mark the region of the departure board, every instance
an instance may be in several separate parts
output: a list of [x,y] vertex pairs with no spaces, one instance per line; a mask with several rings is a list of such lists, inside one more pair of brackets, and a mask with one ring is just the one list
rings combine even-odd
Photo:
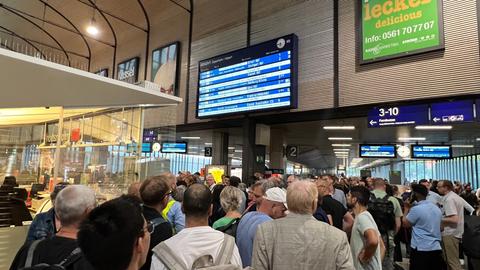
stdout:
[[445,158],[447,159],[452,157],[451,146],[445,145],[412,145],[412,157],[415,158],[436,159],[441,159]]
[[361,144],[359,148],[359,156],[365,158],[395,158],[396,156],[396,150],[395,145],[371,145]]
[[163,142],[161,145],[161,152],[164,153],[187,153],[187,143],[185,142]]
[[197,108],[196,112],[197,118],[205,118],[259,111],[278,109],[296,108],[297,104],[297,37],[293,34],[282,37],[205,60],[199,62],[199,72],[197,102]]

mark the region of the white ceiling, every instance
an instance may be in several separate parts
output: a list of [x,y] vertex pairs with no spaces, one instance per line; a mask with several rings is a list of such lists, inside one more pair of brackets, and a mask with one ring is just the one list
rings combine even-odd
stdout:
[[61,106],[71,108],[106,107],[149,105],[176,105],[183,99],[109,78],[102,77],[91,73],[57,64],[4,49],[0,49],[0,108],[47,107]]

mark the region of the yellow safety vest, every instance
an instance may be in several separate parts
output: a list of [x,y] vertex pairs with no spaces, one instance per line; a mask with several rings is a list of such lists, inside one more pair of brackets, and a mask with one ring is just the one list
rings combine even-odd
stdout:
[[167,215],[170,210],[175,202],[177,202],[173,199],[170,199],[170,200],[167,205],[163,210],[162,212],[162,216],[165,220],[169,221],[168,216],[169,215]]

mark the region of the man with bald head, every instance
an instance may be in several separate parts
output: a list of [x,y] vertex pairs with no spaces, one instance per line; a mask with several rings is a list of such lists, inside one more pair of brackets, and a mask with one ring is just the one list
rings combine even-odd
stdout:
[[[158,245],[153,249],[154,255],[152,259],[151,270],[176,269],[194,269],[193,264],[200,257],[207,256],[211,261],[216,262],[219,257],[223,255],[222,250],[230,250],[226,264],[231,264],[241,267],[242,265],[238,249],[235,244],[234,238],[219,231],[215,230],[208,226],[208,218],[212,212],[212,195],[209,189],[205,185],[199,184],[193,184],[184,192],[184,200],[182,206],[182,210],[185,214],[186,218],[186,225],[184,229],[174,236]],[[224,248],[228,246],[232,248]]]
[[185,226],[185,216],[181,210],[181,204],[172,197],[176,194],[177,189],[176,182],[176,178],[173,174],[169,173],[162,173],[160,176],[166,179],[168,185],[171,189],[171,194],[169,194],[169,200],[165,208],[163,209],[162,214],[163,218],[169,221],[173,228],[175,233],[180,232]]
[[346,235],[343,231],[315,219],[312,215],[316,211],[318,199],[318,191],[315,184],[307,181],[293,182],[288,188],[286,198],[289,211],[286,217],[261,224],[257,230],[254,242],[252,265],[255,270],[270,269],[280,270],[301,269],[354,269],[351,252]]

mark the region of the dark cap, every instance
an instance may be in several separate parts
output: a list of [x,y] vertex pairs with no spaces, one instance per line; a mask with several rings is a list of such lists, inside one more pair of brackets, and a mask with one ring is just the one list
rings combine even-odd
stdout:
[[425,197],[429,196],[428,195],[428,190],[424,185],[418,184],[412,184],[411,187],[412,191],[417,193]]
[[422,179],[419,181],[419,185],[420,184],[427,182],[430,182],[426,179]]
[[60,191],[69,185],[71,184],[68,182],[60,182],[56,184],[53,191],[50,195],[52,201],[55,201],[56,197]]

